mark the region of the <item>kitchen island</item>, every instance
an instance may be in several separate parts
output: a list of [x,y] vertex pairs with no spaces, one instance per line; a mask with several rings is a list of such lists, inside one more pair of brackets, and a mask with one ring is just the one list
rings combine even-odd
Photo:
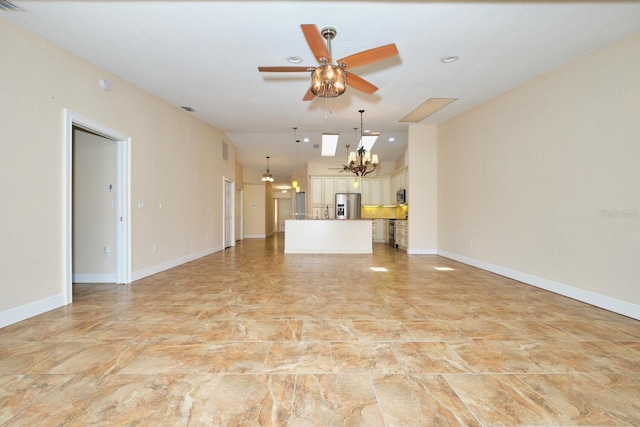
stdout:
[[285,239],[284,254],[295,254],[369,254],[373,254],[372,237],[372,220],[285,220]]

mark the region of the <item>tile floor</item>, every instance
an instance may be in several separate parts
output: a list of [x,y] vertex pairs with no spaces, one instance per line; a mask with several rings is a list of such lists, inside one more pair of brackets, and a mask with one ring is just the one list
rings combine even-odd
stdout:
[[[374,255],[284,255],[282,235],[263,239],[248,239],[229,249],[125,286],[75,284],[73,304],[0,330],[0,425],[21,426],[50,425],[224,426],[275,425],[302,426],[457,426],[576,425],[607,426],[640,425],[640,322],[437,256],[407,255],[382,244],[374,245]],[[387,268],[387,272],[370,271],[371,266]],[[433,267],[452,267],[453,271],[437,271]]]

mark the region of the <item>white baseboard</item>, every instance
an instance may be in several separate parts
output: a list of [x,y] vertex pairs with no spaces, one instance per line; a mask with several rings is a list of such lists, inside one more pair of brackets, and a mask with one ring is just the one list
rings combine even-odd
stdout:
[[73,283],[116,283],[116,274],[106,273],[74,273],[72,276]]
[[172,260],[136,271],[132,273],[132,281],[140,280],[141,279],[161,272],[175,267],[180,265],[217,252],[223,250],[222,246],[212,248],[176,259]]
[[246,239],[251,238],[266,238],[266,235],[262,234],[263,235],[257,234],[259,235],[249,235],[245,234],[243,237]]
[[61,307],[65,305],[65,299],[63,294],[59,294],[42,300],[32,302],[25,305],[8,310],[0,313],[0,328],[7,326]]
[[471,258],[448,252],[439,250],[437,254],[444,257],[516,280],[543,289],[598,307],[636,319],[640,320],[640,305],[634,304],[603,295],[532,275]]
[[418,249],[408,248],[407,250],[407,254],[413,254],[432,255],[437,255],[438,253],[437,249]]

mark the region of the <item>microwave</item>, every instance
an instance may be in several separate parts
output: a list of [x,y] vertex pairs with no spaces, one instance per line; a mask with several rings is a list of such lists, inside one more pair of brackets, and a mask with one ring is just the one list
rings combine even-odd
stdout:
[[405,204],[407,203],[406,196],[406,190],[404,189],[400,189],[402,190],[398,190],[396,196],[396,203],[399,204]]

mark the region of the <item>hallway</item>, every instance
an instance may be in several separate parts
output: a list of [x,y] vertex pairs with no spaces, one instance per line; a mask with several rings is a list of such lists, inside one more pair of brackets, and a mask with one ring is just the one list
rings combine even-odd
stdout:
[[124,286],[74,284],[74,304],[0,329],[0,425],[151,425],[184,426],[217,425],[362,426],[437,425],[459,426],[572,425],[611,426],[640,425],[640,322],[438,256],[410,255],[382,244],[374,244],[374,255],[284,255],[283,235],[261,239],[244,239],[235,247]]

